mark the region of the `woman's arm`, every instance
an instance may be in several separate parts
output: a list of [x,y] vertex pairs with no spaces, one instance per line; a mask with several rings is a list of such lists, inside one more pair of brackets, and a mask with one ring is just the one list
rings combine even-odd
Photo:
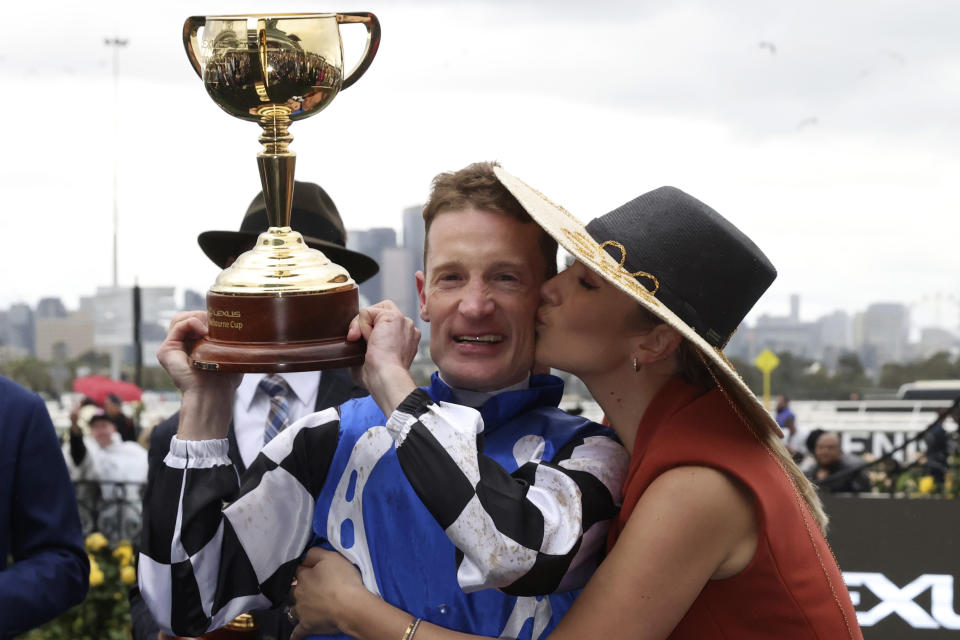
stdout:
[[[659,640],[668,637],[709,580],[730,577],[742,570],[754,556],[757,540],[753,501],[745,490],[723,473],[704,467],[681,467],[665,472],[651,484],[636,506],[618,542],[550,638],[556,640],[590,637]],[[333,552],[312,549],[297,575],[298,583],[293,592],[301,624],[292,639],[304,638],[310,633],[340,631],[361,640],[399,640],[413,618],[365,590],[357,572],[348,561]],[[463,640],[476,637],[422,622],[417,629],[415,640]]]
[[[341,633],[359,640],[401,640],[415,617],[382,600],[364,587],[359,571],[346,559],[337,552],[315,547],[309,550],[302,565],[298,568],[291,596],[294,603],[293,614],[298,623],[291,636],[291,640],[302,640],[312,635]],[[417,627],[414,640],[468,640],[481,637],[457,632],[421,621]]]
[[551,637],[558,640],[581,637],[628,638],[635,640],[660,640],[671,633],[709,580],[731,577],[747,566],[755,553],[757,542],[756,521],[753,500],[745,488],[722,472],[704,467],[678,467],[663,473],[647,489],[638,502],[616,544]]

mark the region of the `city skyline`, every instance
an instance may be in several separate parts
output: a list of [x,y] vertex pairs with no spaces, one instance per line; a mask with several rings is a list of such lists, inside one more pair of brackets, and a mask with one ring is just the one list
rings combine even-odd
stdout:
[[[382,298],[383,288],[402,293],[395,296],[402,310],[413,318],[417,316],[413,276],[417,269],[422,269],[423,231],[421,217],[422,203],[402,207],[395,226],[347,229],[347,244],[349,248],[368,254],[381,264],[380,273],[359,287],[361,295],[372,304]],[[744,320],[747,325],[763,324],[765,318],[794,316],[797,321],[814,322],[827,315],[840,312],[853,316],[871,304],[888,303],[905,305],[910,316],[911,339],[915,339],[923,328],[940,328],[960,335],[960,285],[953,291],[925,291],[917,287],[912,298],[901,298],[891,295],[883,299],[868,301],[861,306],[827,306],[802,291],[772,293],[769,289]],[[91,296],[97,289],[113,286],[105,282],[90,284],[86,291],[76,289],[69,293],[58,291],[38,291],[28,299],[12,299],[0,288],[0,311],[20,303],[34,308],[45,299],[56,298],[70,310],[82,308],[84,296]],[[191,293],[203,295],[221,270],[204,258],[204,272],[192,283],[157,282],[154,287],[172,287],[182,296]],[[384,249],[410,249],[414,254],[409,258],[386,254],[388,268],[384,268]],[[558,259],[562,269],[565,253],[561,248]],[[129,287],[134,283],[121,283],[120,287]],[[796,308],[798,298],[804,304]],[[196,253],[202,256],[200,249],[196,246]]]
[[[770,349],[814,360],[832,369],[843,354],[856,353],[869,373],[876,374],[886,362],[904,363],[918,361],[943,351],[956,355],[960,346],[960,332],[956,328],[923,326],[912,320],[910,306],[894,302],[875,302],[850,314],[840,309],[813,319],[801,317],[801,296],[793,294],[787,314],[762,314],[742,324],[724,351],[730,356],[750,362],[763,350]],[[0,308],[0,361],[31,355],[45,361],[66,361],[90,350],[110,354],[113,368],[118,371],[121,362],[131,360],[132,325],[132,288],[101,286],[91,295],[82,295],[76,309],[64,303],[59,296],[42,297],[35,306],[22,303]],[[403,272],[415,268],[422,253],[422,236],[404,234],[413,246],[404,246],[390,230],[373,229],[353,245],[379,257],[386,269],[362,285],[361,300],[377,294],[393,299],[403,312],[415,318],[424,335],[422,347],[429,343],[429,324],[418,319],[416,296],[412,280],[403,276]],[[143,315],[141,330],[144,363],[153,364],[153,354],[163,339],[169,321],[177,311],[204,308],[204,296],[198,290],[169,287],[141,287]]]
[[[373,11],[384,26],[381,48],[368,72],[325,111],[292,127],[299,179],[319,182],[331,194],[349,228],[399,227],[402,208],[425,199],[434,174],[491,158],[583,219],[590,219],[664,183],[677,186],[708,203],[744,231],[768,254],[780,275],[755,312],[784,314],[793,292],[804,296],[804,315],[865,308],[870,301],[893,300],[916,305],[924,296],[957,295],[960,255],[941,240],[960,236],[958,84],[960,5],[942,0],[788,4],[745,0],[720,4],[697,0],[643,3],[604,0],[586,12],[563,0],[547,8],[533,1],[480,0],[452,5],[424,0],[345,0],[339,9]],[[119,284],[206,289],[218,273],[195,247],[196,234],[207,229],[235,229],[257,187],[257,127],[228,116],[213,104],[183,53],[180,36],[183,20],[199,8],[183,0],[148,6],[117,3],[80,5],[54,0],[42,4],[16,3],[9,10],[14,29],[0,44],[0,76],[11,95],[30,97],[31,125],[9,128],[7,145],[37,158],[26,163],[22,152],[4,155],[0,184],[10,214],[0,219],[0,236],[7,240],[0,262],[0,307],[53,294],[70,297],[112,280],[113,162],[117,164]],[[214,13],[262,12],[262,2],[214,0],[202,9]],[[357,59],[364,29],[343,27],[346,60]],[[113,53],[104,38],[125,39],[114,92]],[[306,0],[290,0],[284,11],[316,11]],[[30,25],[43,25],[42,47]]]

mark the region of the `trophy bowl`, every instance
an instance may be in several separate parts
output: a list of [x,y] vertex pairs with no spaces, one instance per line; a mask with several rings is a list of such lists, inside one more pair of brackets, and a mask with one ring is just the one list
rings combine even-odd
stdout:
[[[351,366],[362,363],[365,344],[345,341],[348,324],[358,311],[358,288],[346,269],[331,262],[321,251],[308,247],[299,233],[289,227],[296,156],[289,148],[291,123],[322,111],[339,93],[360,78],[372,62],[379,45],[381,27],[372,13],[355,13],[195,16],[185,20],[182,37],[188,58],[214,102],[232,116],[260,124],[263,149],[256,155],[269,225],[253,247],[222,272],[207,294],[210,333],[190,350],[196,368],[240,372],[300,371]],[[362,58],[348,74],[344,72],[340,24],[364,24],[368,38]]]

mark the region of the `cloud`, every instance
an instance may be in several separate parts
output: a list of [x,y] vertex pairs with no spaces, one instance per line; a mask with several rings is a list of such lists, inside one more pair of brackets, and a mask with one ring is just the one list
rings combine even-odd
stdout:
[[[803,3],[611,0],[595,4],[494,0],[468,3],[344,1],[343,10],[371,9],[381,17],[385,37],[369,73],[323,112],[292,127],[299,178],[319,181],[330,192],[351,228],[397,225],[402,207],[424,200],[432,175],[481,159],[496,159],[584,218],[594,217],[661,183],[681,186],[731,218],[769,252],[782,273],[768,297],[773,310],[794,291],[823,305],[849,308],[876,299],[956,288],[957,252],[930,243],[960,235],[957,141],[960,137],[960,45],[956,37],[960,6],[950,1]],[[84,293],[109,280],[113,159],[119,157],[120,281],[206,288],[216,274],[194,245],[202,229],[234,228],[258,186],[255,165],[257,126],[227,117],[210,101],[182,51],[181,25],[197,4],[179,0],[147,7],[135,4],[18,3],[7,10],[13,27],[0,45],[0,80],[29,110],[29,126],[7,128],[6,146],[42,159],[25,163],[18,153],[5,156],[0,185],[10,207],[49,233],[41,250],[48,256],[78,255],[79,266],[38,269],[30,283],[6,282],[0,302],[70,291]],[[114,104],[110,51],[102,39],[116,35],[130,40],[120,55],[119,103]],[[34,247],[7,246],[0,273],[37,260]],[[210,3],[210,12],[233,13],[262,10],[262,1]],[[346,59],[353,61],[362,46],[364,30],[343,28]],[[0,219],[2,238],[17,234],[17,217]],[[288,9],[311,11],[315,5],[295,0]],[[774,42],[776,56],[757,45]]]

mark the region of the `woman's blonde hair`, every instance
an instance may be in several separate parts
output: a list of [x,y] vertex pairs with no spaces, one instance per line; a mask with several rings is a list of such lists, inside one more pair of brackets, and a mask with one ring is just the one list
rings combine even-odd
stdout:
[[[812,484],[795,463],[782,441],[781,435],[769,428],[769,420],[752,419],[741,410],[737,410],[738,415],[762,445],[768,449],[787,475],[809,509],[821,532],[826,533],[829,519],[823,509],[822,503]],[[676,350],[677,374],[689,383],[706,391],[718,386],[719,381],[706,360],[692,343],[684,338]],[[650,327],[665,323],[664,321],[643,307],[638,305],[640,321]],[[722,391],[731,403],[737,402],[731,393],[720,385]]]

